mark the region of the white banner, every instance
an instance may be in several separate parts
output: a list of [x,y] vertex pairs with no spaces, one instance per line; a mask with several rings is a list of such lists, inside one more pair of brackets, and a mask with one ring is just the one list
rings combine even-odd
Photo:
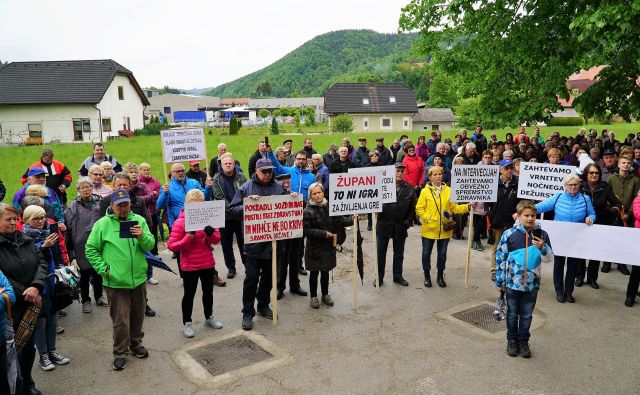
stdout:
[[340,173],[342,174],[330,174],[329,193],[329,215],[332,216],[378,212],[382,211],[381,193],[382,181],[382,177],[379,173],[369,174]]
[[248,244],[285,239],[298,238],[303,236],[303,199],[302,194],[298,194],[295,198],[288,194],[286,195],[279,195],[259,197],[258,199],[249,198],[245,198],[243,202],[244,238],[244,242]]
[[396,191],[395,168],[394,164],[388,166],[379,166],[369,167],[353,168],[349,169],[349,174],[378,174],[382,177],[381,196],[381,203],[396,203]]
[[184,212],[185,220],[185,231],[192,231],[204,229],[206,226],[210,226],[214,228],[225,228],[225,200],[213,200],[215,201],[196,202],[192,202],[185,204]]
[[559,165],[544,163],[539,163],[521,162],[520,168],[517,197],[527,199],[540,201],[552,196],[558,192],[564,191],[563,182],[565,177],[576,172],[577,168],[573,166]]
[[599,225],[589,226],[583,223],[576,223],[541,220],[541,228],[549,234],[551,245],[555,255],[634,265],[640,265],[640,258],[638,254],[638,240],[640,236],[640,229],[636,228]]
[[497,202],[497,193],[499,178],[499,166],[493,165],[454,165],[451,171],[451,196],[450,200],[453,202]]
[[178,129],[162,130],[161,135],[164,163],[172,163],[196,160],[206,160],[206,145],[204,132],[202,128]]

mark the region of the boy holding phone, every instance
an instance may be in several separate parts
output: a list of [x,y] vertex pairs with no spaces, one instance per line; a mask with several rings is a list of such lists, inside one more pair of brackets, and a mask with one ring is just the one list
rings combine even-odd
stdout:
[[553,262],[553,253],[547,233],[535,224],[536,208],[532,201],[521,201],[516,208],[519,223],[504,232],[499,242],[496,254],[496,286],[500,291],[505,290],[507,303],[507,355],[514,357],[519,355],[525,358],[531,358],[531,352],[529,346],[530,330],[532,315],[536,302],[538,290],[540,286],[541,262]]

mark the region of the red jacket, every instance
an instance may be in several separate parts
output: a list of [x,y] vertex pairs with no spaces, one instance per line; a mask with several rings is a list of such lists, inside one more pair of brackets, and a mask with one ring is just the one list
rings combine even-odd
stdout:
[[45,172],[47,180],[47,186],[56,190],[60,185],[64,185],[68,188],[70,187],[72,180],[72,174],[65,164],[56,160],[52,160],[52,164],[49,166],[52,171],[40,161],[35,162],[29,165],[22,177],[22,185],[25,185],[27,181],[27,174],[30,169],[35,167],[42,168]]
[[422,186],[423,181],[424,165],[424,161],[417,155],[412,156],[405,155],[402,162],[406,167],[403,177],[406,182],[413,187]]
[[633,201],[632,205],[632,209],[635,220],[634,228],[640,228],[640,196],[637,196]]
[[193,271],[214,268],[215,262],[212,251],[212,245],[218,243],[221,238],[220,233],[217,228],[212,235],[207,237],[205,232],[201,230],[196,231],[193,237],[185,231],[185,225],[184,210],[183,209],[173,224],[170,237],[167,245],[170,250],[176,252],[180,252],[180,266],[183,271]]

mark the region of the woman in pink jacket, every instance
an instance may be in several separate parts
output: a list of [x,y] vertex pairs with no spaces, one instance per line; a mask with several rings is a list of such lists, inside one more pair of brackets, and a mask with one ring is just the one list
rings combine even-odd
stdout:
[[[191,317],[193,308],[193,303],[199,278],[202,288],[202,299],[205,317],[204,325],[216,329],[222,328],[222,324],[214,320],[213,311],[213,291],[215,267],[215,261],[212,251],[212,245],[219,243],[221,237],[218,230],[208,226],[201,230],[186,232],[184,210],[182,210],[173,225],[167,247],[172,251],[180,253],[180,265],[182,273],[184,288],[184,294],[182,300],[183,329],[182,334],[189,339],[194,336]],[[187,192],[184,205],[194,202],[204,202],[204,195],[198,188]]]
[[[414,190],[417,197],[419,197],[423,184],[423,177],[425,166],[424,162],[421,157],[416,154],[416,149],[412,144],[405,147],[407,153],[401,163],[406,167],[403,178]],[[414,224],[421,225],[418,217],[414,217]]]
[[[631,307],[634,305],[636,296],[640,285],[640,266],[634,265],[633,264],[631,272],[627,289],[625,304],[627,307]],[[635,223],[634,224],[635,228],[640,228],[640,191],[634,200],[632,206],[633,215],[635,219]]]

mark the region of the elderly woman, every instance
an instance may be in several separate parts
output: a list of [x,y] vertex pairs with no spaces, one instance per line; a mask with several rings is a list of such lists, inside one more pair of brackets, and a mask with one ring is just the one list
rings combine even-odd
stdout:
[[92,182],[93,186],[92,193],[97,195],[101,197],[107,196],[111,194],[113,190],[110,186],[105,185],[104,180],[104,171],[101,166],[94,165],[89,168],[88,175]]
[[[32,239],[17,231],[18,211],[8,204],[0,203],[0,270],[9,280],[16,296],[16,300],[12,310],[12,315],[15,331],[19,327],[21,318],[28,309],[31,304],[38,304],[42,303],[41,293],[45,286],[47,275],[48,265],[41,252],[35,245]],[[39,393],[35,386],[31,373],[36,351],[34,344],[35,337],[31,335],[18,357],[20,368],[19,386],[24,394]]]
[[435,244],[437,244],[437,282],[440,288],[446,287],[444,274],[447,250],[449,240],[452,236],[452,214],[466,214],[469,210],[469,204],[459,205],[450,201],[451,190],[442,180],[443,172],[441,167],[433,166],[428,171],[429,181],[422,190],[416,205],[416,215],[421,219],[422,225],[421,229],[422,245],[422,265],[424,273],[424,286],[430,288],[432,284],[430,275],[431,263],[431,253]]
[[154,255],[158,255],[157,242],[160,222],[159,213],[154,209],[162,187],[159,181],[151,175],[151,166],[147,163],[142,163],[138,166],[139,170],[139,174],[138,178],[141,182],[145,183],[153,195],[152,203],[147,203],[147,209],[152,220],[152,222],[150,230],[153,235],[155,240],[154,247],[151,251]]
[[98,275],[90,264],[85,254],[85,249],[86,243],[93,226],[97,220],[101,218],[102,214],[99,209],[101,197],[92,193],[93,184],[89,177],[80,177],[76,183],[77,192],[77,196],[65,211],[65,216],[68,226],[67,238],[70,239],[72,247],[75,252],[76,261],[80,270],[80,280],[82,311],[85,313],[92,313],[92,301],[89,295],[89,288],[91,282],[92,284],[95,301],[98,306],[108,306],[108,302],[103,295],[102,281],[102,277]]
[[[576,174],[571,174],[564,179],[564,192],[560,192],[537,204],[536,203],[537,214],[545,213],[553,210],[555,212],[554,220],[562,222],[585,223],[590,226],[596,221],[596,215],[592,203],[591,198],[585,194],[579,192],[580,188],[580,179]],[[554,270],[553,277],[556,294],[556,298],[559,303],[569,302],[570,303],[575,303],[575,298],[573,297],[574,283],[579,267],[582,263],[581,259],[556,255],[554,258]],[[565,275],[564,269],[566,258],[567,268]]]
[[562,152],[557,148],[551,148],[547,153],[547,157],[549,165],[550,164],[564,164],[561,162],[562,156]]
[[100,164],[100,166],[103,170],[104,174],[104,184],[112,188],[113,188],[113,178],[115,174],[112,163],[108,161],[105,161]]

